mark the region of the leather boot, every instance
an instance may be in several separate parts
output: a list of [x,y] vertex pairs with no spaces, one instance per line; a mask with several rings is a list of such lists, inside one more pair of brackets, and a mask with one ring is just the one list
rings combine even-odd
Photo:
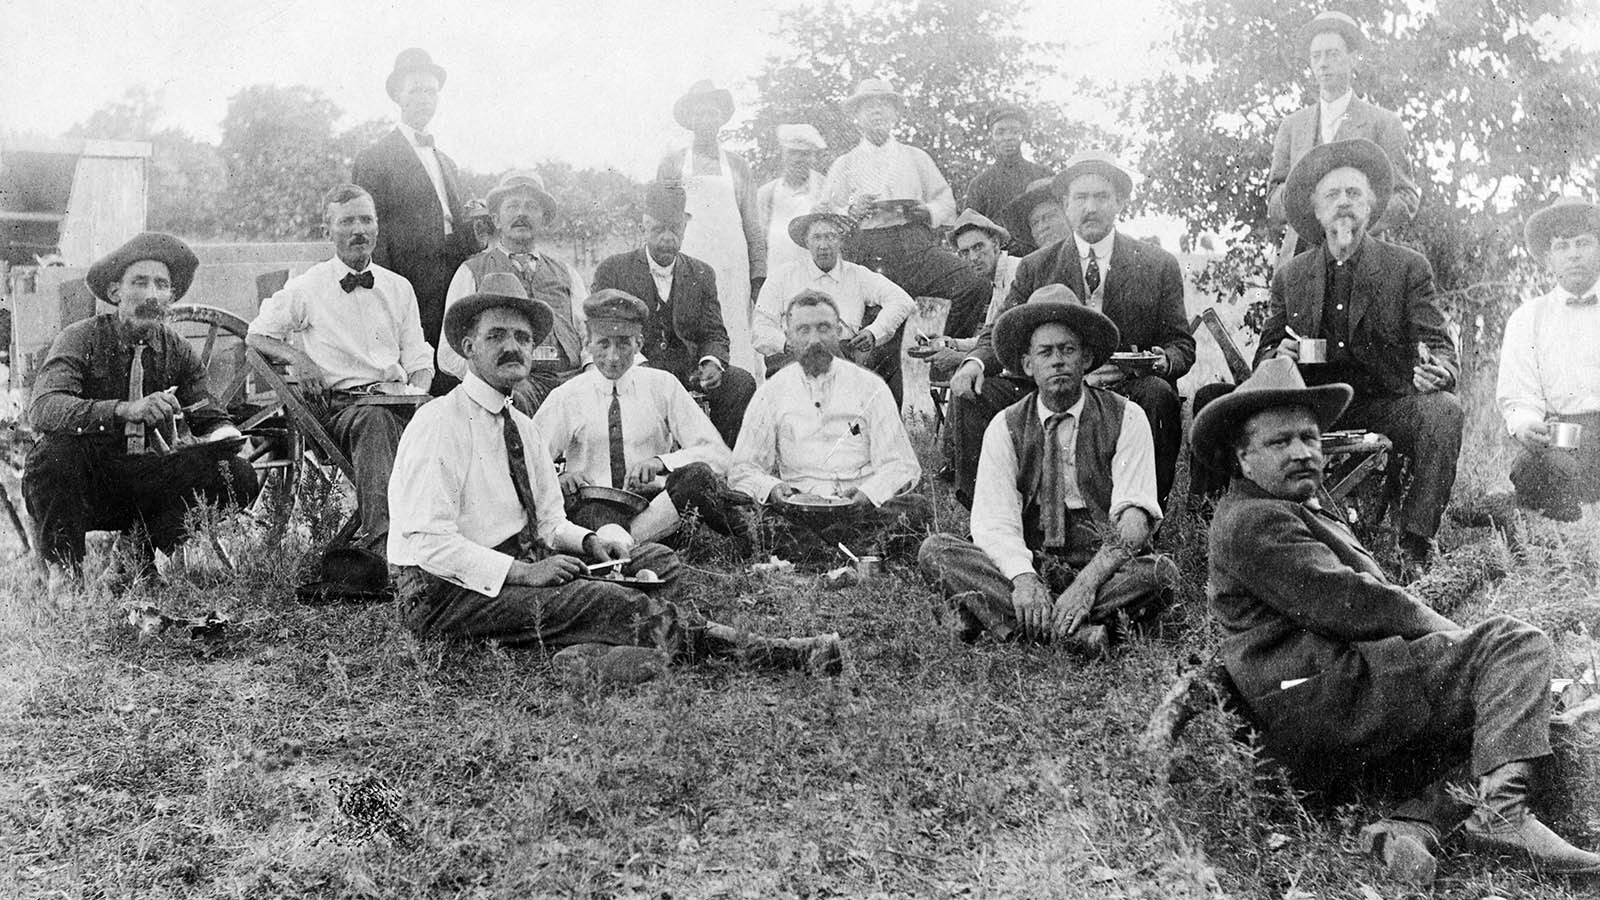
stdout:
[[1382,863],[1387,874],[1393,879],[1418,886],[1430,886],[1437,874],[1437,855],[1441,849],[1438,831],[1428,823],[1399,819],[1384,819],[1363,828],[1360,833],[1361,850]]
[[1526,761],[1516,761],[1503,765],[1479,777],[1478,806],[1462,827],[1467,843],[1477,848],[1505,854],[1527,855],[1538,869],[1557,874],[1600,874],[1600,856],[1574,847],[1541,823],[1527,806],[1533,765]]

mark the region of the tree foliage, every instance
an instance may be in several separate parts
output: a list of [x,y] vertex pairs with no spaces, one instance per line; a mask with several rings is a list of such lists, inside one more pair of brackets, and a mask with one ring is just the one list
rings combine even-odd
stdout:
[[738,138],[752,146],[757,169],[776,175],[779,154],[774,131],[779,123],[807,122],[816,126],[828,142],[830,158],[852,148],[860,139],[840,105],[861,78],[882,77],[905,97],[905,111],[897,138],[929,152],[957,192],[989,162],[988,136],[982,121],[995,102],[1016,101],[1033,111],[1034,123],[1031,144],[1040,163],[1056,167],[1082,146],[1113,147],[1112,137],[1071,119],[1060,106],[1039,101],[1039,85],[1052,71],[1043,61],[1053,48],[1022,36],[1017,25],[1027,4],[1022,0],[888,0],[864,9],[834,0],[789,9],[781,14],[778,36],[788,50],[770,59],[753,79],[760,98],[754,116],[737,131]]

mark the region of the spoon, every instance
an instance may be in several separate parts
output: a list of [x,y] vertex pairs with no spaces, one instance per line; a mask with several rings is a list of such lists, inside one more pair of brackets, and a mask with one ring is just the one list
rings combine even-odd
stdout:
[[586,570],[591,573],[605,569],[615,567],[631,562],[631,558],[622,558],[624,559],[609,560],[590,565],[586,565]]
[[860,559],[847,547],[841,542],[837,544],[837,547],[853,562],[859,565]]

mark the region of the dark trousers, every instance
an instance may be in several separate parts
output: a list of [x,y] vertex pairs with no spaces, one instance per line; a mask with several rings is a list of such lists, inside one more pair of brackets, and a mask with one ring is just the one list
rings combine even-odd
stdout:
[[889,498],[880,506],[867,510],[852,508],[825,508],[812,510],[776,503],[764,507],[758,526],[765,550],[786,559],[798,561],[813,561],[830,558],[844,560],[836,547],[841,542],[858,555],[876,555],[888,558],[909,558],[926,533],[933,514],[932,502],[923,494],[907,493]]
[[[923,542],[918,554],[919,570],[934,583],[946,598],[955,602],[982,627],[999,639],[1009,639],[1019,627],[1012,599],[1012,586],[987,554],[971,541],[949,534],[933,534]],[[1166,556],[1142,555],[1130,559],[1099,588],[1089,616],[1089,624],[1112,624],[1123,613],[1133,625],[1150,621],[1172,602],[1180,574],[1174,562]],[[1035,568],[1053,597],[1067,590],[1079,568],[1040,552],[1035,552]]]
[[46,435],[29,451],[23,481],[24,504],[37,524],[40,554],[49,562],[76,568],[84,557],[87,530],[142,531],[140,542],[134,549],[143,559],[150,559],[153,548],[169,554],[184,540],[187,509],[202,500],[216,506],[246,506],[255,498],[259,485],[250,463],[232,454],[221,457],[201,451],[187,451],[176,454],[127,456],[108,444],[76,436]]
[[1516,490],[1518,502],[1538,510],[1570,510],[1578,504],[1600,500],[1600,412],[1552,417],[1556,421],[1576,423],[1583,426],[1583,435],[1577,451],[1552,448],[1522,450],[1513,463],[1510,478]]
[[[976,396],[961,399],[952,392],[948,414],[952,446],[955,454],[956,496],[963,505],[970,508],[984,433],[994,416],[1036,388],[1031,379],[1004,374],[997,376],[986,376],[982,390]],[[1150,425],[1154,449],[1159,503],[1164,507],[1174,479],[1176,463],[1183,440],[1180,398],[1170,382],[1156,376],[1148,375],[1140,378],[1129,378],[1111,387],[1112,391],[1142,408]]]
[[1401,504],[1398,523],[1404,533],[1429,538],[1436,534],[1454,484],[1464,425],[1464,412],[1459,400],[1454,393],[1437,391],[1390,398],[1357,398],[1335,423],[1337,429],[1361,429],[1383,434],[1391,440],[1396,451],[1411,460],[1410,483]]
[[699,391],[705,395],[709,418],[724,442],[731,448],[736,442],[746,409],[756,390],[755,378],[746,370],[730,365],[724,371],[722,380],[715,389],[706,390],[688,378],[697,370],[697,364],[692,366],[653,366],[675,373],[689,391]]
[[376,538],[387,533],[389,525],[387,490],[396,451],[406,420],[394,407],[342,405],[336,400],[332,411],[323,416],[323,423],[330,436],[349,457],[355,472],[354,484],[363,531],[368,538]]

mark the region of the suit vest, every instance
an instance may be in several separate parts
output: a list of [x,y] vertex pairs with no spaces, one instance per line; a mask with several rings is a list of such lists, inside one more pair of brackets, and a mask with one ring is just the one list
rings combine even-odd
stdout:
[[[1120,436],[1126,400],[1110,392],[1085,385],[1083,405],[1077,423],[1074,461],[1078,491],[1094,524],[1098,526],[1108,525],[1112,490],[1112,463]],[[1032,550],[1043,549],[1043,533],[1040,523],[1040,499],[1045,452],[1043,427],[1037,414],[1037,395],[1034,391],[1002,412],[1017,455],[1017,488],[1023,500],[1022,520],[1025,544]]]
[[[535,359],[532,368],[551,371],[569,371],[581,367],[584,336],[579,334],[572,311],[571,275],[566,265],[542,252],[534,252],[536,264],[528,283],[532,297],[547,303],[553,311],[553,329],[542,345],[552,348],[561,359]],[[502,272],[521,278],[510,258],[502,248],[494,247],[472,256],[464,263],[473,276],[475,285],[480,284],[486,274]]]

